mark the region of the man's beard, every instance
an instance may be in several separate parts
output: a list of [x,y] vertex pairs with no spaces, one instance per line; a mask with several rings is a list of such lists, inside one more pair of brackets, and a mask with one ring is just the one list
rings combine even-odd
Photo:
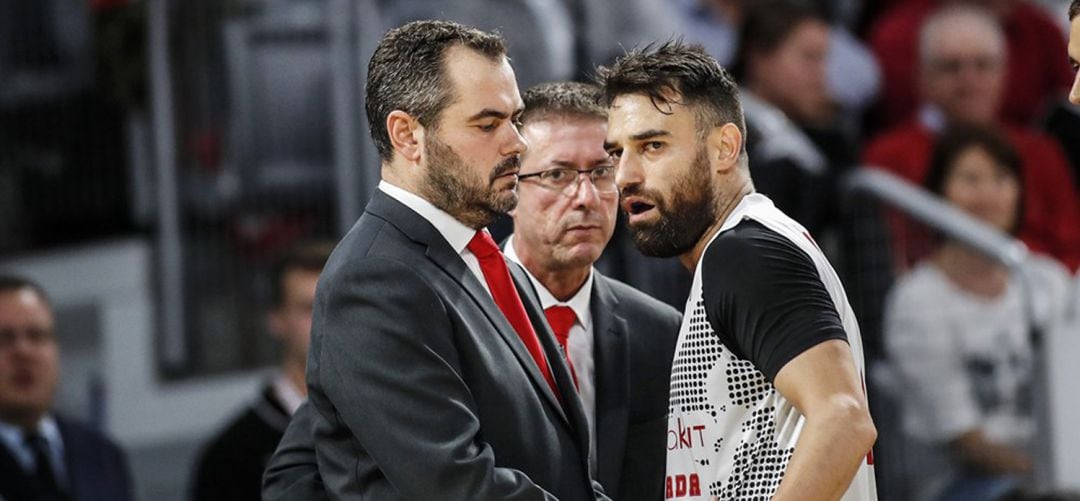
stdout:
[[433,133],[425,146],[428,158],[428,171],[423,195],[431,203],[471,228],[480,229],[494,222],[496,218],[509,212],[517,205],[517,197],[516,188],[512,190],[496,190],[493,186],[494,181],[502,175],[520,167],[520,159],[516,155],[508,158],[493,168],[487,180],[474,173],[461,157],[448,145],[439,141]]
[[643,196],[654,203],[660,218],[655,222],[633,224],[628,226],[636,246],[645,256],[666,258],[681,255],[691,250],[700,240],[709,227],[716,222],[716,195],[709,174],[709,164],[705,149],[701,148],[690,167],[673,184],[670,200],[664,198],[656,191],[643,189],[639,186],[629,186],[621,195],[625,197],[634,195]]

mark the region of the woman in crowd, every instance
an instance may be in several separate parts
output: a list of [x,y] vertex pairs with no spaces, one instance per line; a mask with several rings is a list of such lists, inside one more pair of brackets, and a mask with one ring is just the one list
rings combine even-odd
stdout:
[[[1031,323],[1020,278],[986,255],[953,240],[942,237],[935,251],[901,279],[888,300],[885,325],[885,349],[902,382],[901,403],[910,474],[912,494],[918,500],[997,500],[1018,488],[1034,466],[1029,448],[1036,430],[1030,397],[1034,370]],[[1007,142],[990,129],[965,128],[948,131],[937,142],[925,186],[962,211],[1003,232],[1014,234],[1023,214],[1020,158]],[[1046,305],[1042,320],[1052,324],[1060,317],[1068,284],[1066,269],[1048,258],[1033,256],[1030,263],[1037,304]]]

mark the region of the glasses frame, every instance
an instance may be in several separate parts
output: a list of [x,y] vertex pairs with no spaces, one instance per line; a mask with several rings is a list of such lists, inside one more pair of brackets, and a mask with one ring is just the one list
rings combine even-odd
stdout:
[[[596,189],[598,194],[607,195],[618,193],[618,187],[614,183],[614,175],[616,166],[612,165],[604,165],[586,169],[577,169],[569,167],[557,167],[527,174],[518,174],[518,182],[532,178],[538,178],[551,172],[560,171],[574,172],[576,174],[569,183],[565,187],[561,188],[562,192],[568,195],[572,195],[577,192],[581,183],[581,178],[582,174],[586,174],[590,184]],[[610,191],[604,190],[597,186],[596,182],[593,178],[592,173],[598,170],[607,168],[611,170],[614,189]],[[539,184],[548,188],[555,189],[561,189],[541,182]]]

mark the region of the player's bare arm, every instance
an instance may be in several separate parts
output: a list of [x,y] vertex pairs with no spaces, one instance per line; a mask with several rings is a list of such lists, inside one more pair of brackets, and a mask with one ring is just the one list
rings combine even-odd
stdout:
[[837,500],[843,495],[860,465],[866,460],[877,435],[862,388],[861,379],[854,364],[850,346],[840,339],[823,342],[792,359],[778,373],[774,383],[778,391],[806,417],[806,423],[786,472],[773,500]]

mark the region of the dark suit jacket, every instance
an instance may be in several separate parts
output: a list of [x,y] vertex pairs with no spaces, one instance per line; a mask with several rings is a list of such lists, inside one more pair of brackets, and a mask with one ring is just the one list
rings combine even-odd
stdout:
[[[596,495],[588,471],[588,431],[585,417],[566,366],[532,294],[522,293],[524,305],[539,335],[562,400],[551,390],[517,335],[474,274],[430,222],[382,192],[375,193],[357,224],[343,239],[325,267],[317,288],[307,372],[311,426],[318,472],[330,496],[360,499],[535,499],[592,500]],[[519,291],[527,290],[521,271],[512,266]]]
[[670,372],[676,343],[683,315],[672,307],[626,284],[595,271],[589,307],[593,317],[596,402],[597,478],[603,486],[606,494],[617,500],[662,500],[664,495],[668,403]]
[[[114,443],[97,431],[60,417],[56,417],[64,448],[64,457],[68,486],[71,501],[132,501],[132,486],[128,468],[124,454]],[[11,501],[33,501],[37,499],[31,490],[32,479],[19,465],[6,446],[0,444],[0,488],[0,498]]]
[[265,384],[258,398],[236,417],[204,447],[195,466],[191,497],[195,501],[260,501],[262,475],[289,422],[290,418],[284,404],[280,402],[272,384]]
[[[677,310],[635,289],[596,272],[590,305],[594,320],[594,350],[597,384],[596,410],[598,478],[613,499],[658,500],[663,498],[669,376],[681,315]],[[312,411],[305,405],[295,414],[267,473],[264,493],[271,499],[320,499],[325,497],[322,480],[314,464],[310,434]],[[520,281],[527,284],[530,295],[534,293],[530,281]]]
[[590,306],[594,324],[594,351],[596,376],[596,422],[598,479],[612,498],[620,500],[661,500],[664,496],[664,489],[669,382],[671,365],[682,316],[673,308],[627,285],[596,272]]

